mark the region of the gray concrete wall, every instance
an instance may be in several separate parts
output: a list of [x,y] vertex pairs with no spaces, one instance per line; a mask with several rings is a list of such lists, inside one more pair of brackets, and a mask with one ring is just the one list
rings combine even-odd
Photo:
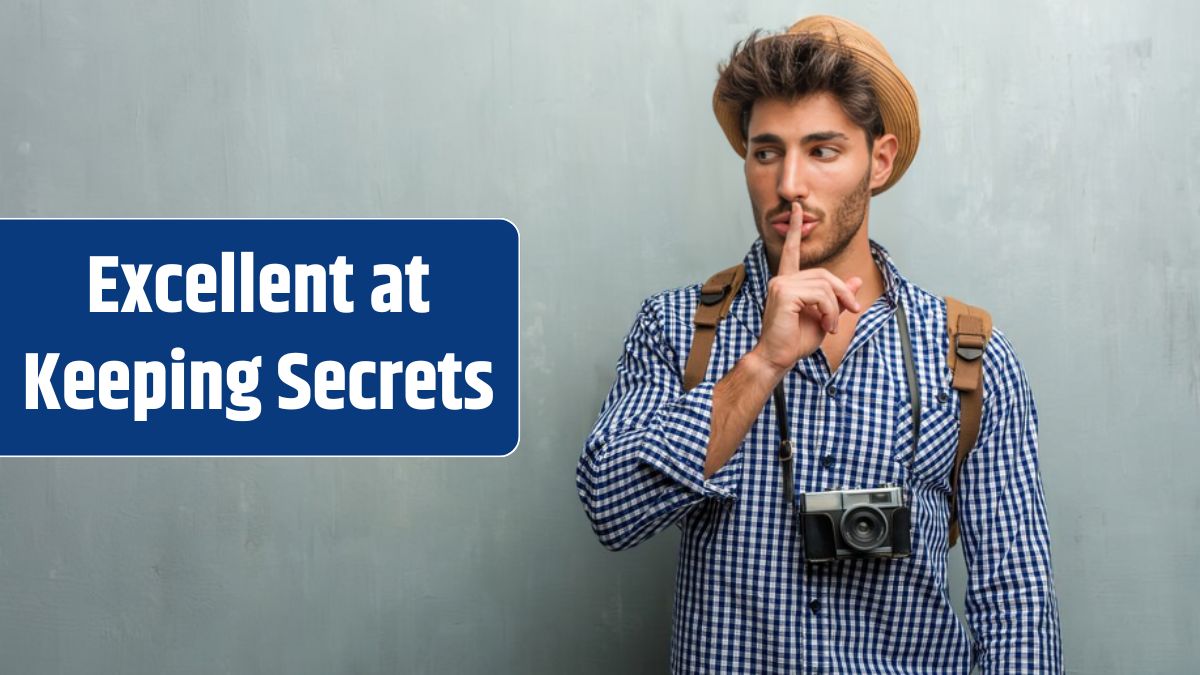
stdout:
[[720,135],[709,109],[716,62],[753,27],[783,28],[802,13],[840,13],[873,29],[912,79],[923,107],[923,146],[904,181],[873,203],[871,231],[916,283],[987,306],[1022,356],[1037,399],[1067,663],[1079,673],[1184,673],[1200,662],[1200,262],[1200,60],[1192,33],[1200,12],[1191,2],[807,3],[566,2],[515,0],[491,2],[11,0],[0,5],[0,216],[504,216],[523,233],[523,440],[516,454],[503,460],[157,459],[0,460],[0,671],[15,673],[603,673],[664,671],[669,635],[675,532],[618,555],[594,542],[574,493],[572,470],[641,297],[700,278],[739,259],[754,236],[739,163]]

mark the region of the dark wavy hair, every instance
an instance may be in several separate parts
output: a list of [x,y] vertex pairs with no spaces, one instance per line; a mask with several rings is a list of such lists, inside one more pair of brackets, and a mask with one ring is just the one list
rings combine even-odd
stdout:
[[851,51],[839,42],[831,43],[813,34],[803,33],[763,36],[761,30],[755,30],[744,40],[734,46],[728,62],[718,67],[717,97],[734,104],[740,109],[742,139],[747,138],[751,107],[759,98],[772,98],[794,101],[814,93],[827,92],[834,96],[847,116],[866,133],[869,154],[873,147],[874,140],[885,133],[875,89],[868,73],[854,58]]

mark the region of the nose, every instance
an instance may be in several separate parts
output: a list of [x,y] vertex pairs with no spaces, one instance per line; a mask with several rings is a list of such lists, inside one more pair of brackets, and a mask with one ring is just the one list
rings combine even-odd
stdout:
[[798,199],[807,200],[809,193],[808,181],[804,171],[802,157],[796,153],[788,152],[781,161],[781,168],[777,184],[777,192],[782,201],[791,202]]

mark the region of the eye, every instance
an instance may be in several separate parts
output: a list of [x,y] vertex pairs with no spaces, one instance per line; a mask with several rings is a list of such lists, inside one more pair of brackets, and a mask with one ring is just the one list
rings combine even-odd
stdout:
[[819,158],[825,159],[834,158],[838,153],[838,149],[831,146],[820,146],[814,149],[814,153],[821,151],[828,151],[828,154],[819,155]]
[[754,157],[760,161],[768,161],[776,157],[779,154],[773,149],[759,149],[754,152]]

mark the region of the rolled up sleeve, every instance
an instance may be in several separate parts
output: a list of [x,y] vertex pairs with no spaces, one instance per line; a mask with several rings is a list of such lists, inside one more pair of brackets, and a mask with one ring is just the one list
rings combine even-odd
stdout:
[[674,523],[695,506],[707,499],[736,500],[736,478],[741,461],[738,453],[709,479],[702,477],[711,427],[713,382],[705,381],[685,393],[676,350],[668,343],[654,298],[645,302],[627,336],[616,370],[616,378],[584,447],[576,472],[577,491],[600,542],[610,550],[623,550],[640,543]]
[[987,350],[991,373],[986,386],[996,392],[986,402],[978,442],[962,468],[960,501],[961,534],[968,571],[966,615],[974,634],[976,656],[983,673],[1063,673],[1058,607],[1053,583],[1047,513],[1038,464],[1038,413],[1027,378],[1008,340],[996,330]]

